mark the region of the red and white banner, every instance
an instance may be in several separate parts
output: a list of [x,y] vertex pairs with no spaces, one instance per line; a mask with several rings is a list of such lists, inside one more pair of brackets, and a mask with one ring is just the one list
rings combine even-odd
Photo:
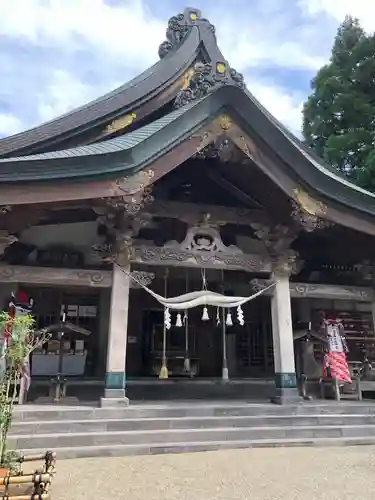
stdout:
[[342,335],[342,324],[336,320],[325,320],[325,326],[327,335],[328,347],[328,352],[324,355],[323,375],[326,376],[330,375],[332,378],[344,383],[352,383],[350,371],[346,356],[346,349],[347,351],[346,343]]

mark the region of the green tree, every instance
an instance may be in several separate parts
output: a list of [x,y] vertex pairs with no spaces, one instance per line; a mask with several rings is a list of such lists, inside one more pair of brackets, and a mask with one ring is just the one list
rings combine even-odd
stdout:
[[303,113],[303,133],[306,143],[314,149],[316,153],[360,186],[375,192],[375,155],[374,150],[375,126],[375,35],[367,35],[361,27],[358,20],[348,16],[338,30],[333,46],[329,63],[321,68],[312,82],[312,92],[304,106]]

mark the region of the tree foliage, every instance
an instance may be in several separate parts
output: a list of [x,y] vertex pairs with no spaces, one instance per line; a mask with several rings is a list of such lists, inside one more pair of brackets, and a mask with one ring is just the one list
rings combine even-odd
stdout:
[[374,150],[375,130],[375,36],[366,34],[360,25],[358,20],[348,16],[338,30],[333,46],[329,63],[320,69],[312,82],[312,92],[304,106],[303,113],[303,132],[306,143],[314,149],[316,153],[360,186],[375,192],[375,154]]
[[6,331],[11,332],[6,344],[4,344],[0,357],[1,362],[0,381],[0,467],[6,467],[12,469],[14,460],[17,454],[7,449],[7,437],[11,426],[14,407],[17,391],[19,379],[23,376],[29,356],[36,348],[44,344],[50,336],[41,331],[36,337],[34,327],[35,322],[31,314],[19,315],[12,317],[6,312],[0,311],[0,332]]

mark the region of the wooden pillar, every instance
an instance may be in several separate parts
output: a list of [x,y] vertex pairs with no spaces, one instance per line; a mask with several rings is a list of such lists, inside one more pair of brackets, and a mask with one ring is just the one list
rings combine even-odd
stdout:
[[114,264],[113,271],[113,279],[111,296],[107,356],[104,397],[101,400],[101,405],[107,407],[123,405],[121,406],[127,406],[129,401],[125,394],[126,372],[126,358],[128,315],[129,301],[130,279],[129,275],[130,269],[130,264],[123,267],[124,271],[118,266]]

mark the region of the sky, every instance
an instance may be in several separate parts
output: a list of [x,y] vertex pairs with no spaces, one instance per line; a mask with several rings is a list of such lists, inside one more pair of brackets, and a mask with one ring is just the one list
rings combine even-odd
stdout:
[[0,137],[11,135],[40,124],[83,104],[128,81],[158,60],[158,46],[164,40],[168,19],[188,6],[200,9],[216,28],[218,43],[229,64],[243,74],[248,88],[272,114],[295,133],[301,135],[301,108],[308,95],[311,80],[321,66],[329,59],[331,46],[339,24],[348,13],[359,18],[366,31],[375,31],[375,4],[368,0],[232,0],[192,0],[196,4],[181,0],[0,0]]

